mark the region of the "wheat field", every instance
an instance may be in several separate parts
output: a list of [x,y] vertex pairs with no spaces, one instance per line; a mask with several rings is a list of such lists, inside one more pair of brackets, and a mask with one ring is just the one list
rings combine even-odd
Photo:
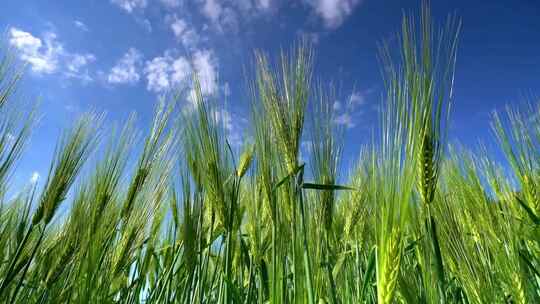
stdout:
[[[343,161],[344,133],[334,122],[334,88],[314,80],[314,48],[304,41],[278,58],[270,58],[263,52],[255,52],[255,66],[248,85],[250,92],[250,130],[239,153],[230,146],[223,125],[216,117],[217,102],[204,97],[194,74],[195,106],[186,112],[181,95],[172,93],[157,103],[153,121],[142,137],[137,135],[134,117],[114,127],[105,124],[102,113],[86,113],[59,137],[48,174],[42,185],[32,184],[14,191],[10,186],[40,110],[18,108],[17,87],[24,70],[7,48],[1,51],[0,70],[0,303],[455,303],[540,303],[540,128],[538,103],[531,101],[528,107],[492,114],[492,133],[506,159],[498,160],[485,150],[478,153],[447,141],[453,95],[454,68],[459,46],[460,21],[452,15],[443,25],[433,21],[426,6],[417,16],[404,16],[397,47],[381,42],[380,55],[384,84],[379,123],[374,128],[372,141],[358,152],[354,166],[346,167]],[[300,155],[303,140],[310,141],[310,154]]]

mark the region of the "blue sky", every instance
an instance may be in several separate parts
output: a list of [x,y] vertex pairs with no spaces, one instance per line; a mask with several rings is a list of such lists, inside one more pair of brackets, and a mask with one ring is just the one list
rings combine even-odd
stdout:
[[[315,76],[323,82],[333,81],[339,86],[339,104],[351,101],[353,106],[340,108],[337,122],[347,128],[347,156],[356,155],[361,144],[369,142],[371,128],[375,125],[382,87],[376,44],[390,38],[399,28],[403,11],[418,12],[421,1],[343,0],[175,0],[25,1],[3,0],[0,22],[6,41],[29,66],[20,90],[22,108],[39,99],[41,117],[16,176],[19,182],[45,175],[59,134],[81,113],[90,110],[107,112],[107,128],[114,121],[123,121],[132,112],[136,110],[140,129],[147,127],[157,98],[171,88],[182,88],[188,95],[190,88],[189,74],[194,70],[199,73],[205,95],[221,104],[220,114],[234,142],[242,142],[248,118],[248,97],[245,86],[246,70],[248,78],[254,50],[261,49],[275,59],[281,48],[288,48],[302,35],[311,40],[316,48]],[[540,76],[540,1],[526,0],[494,0],[456,1],[432,1],[433,16],[441,23],[449,13],[456,13],[463,23],[456,69],[455,99],[450,132],[450,138],[473,148],[480,140],[492,145],[489,116],[493,110],[502,110],[506,104],[518,104],[522,95],[536,94]],[[183,98],[182,105],[189,106],[189,99]]]

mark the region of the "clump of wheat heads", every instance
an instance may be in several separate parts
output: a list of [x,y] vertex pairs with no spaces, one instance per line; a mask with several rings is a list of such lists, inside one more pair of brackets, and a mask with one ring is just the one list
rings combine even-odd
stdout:
[[266,116],[272,127],[276,141],[283,158],[287,173],[293,172],[298,167],[298,157],[300,141],[303,129],[305,110],[309,97],[312,72],[312,50],[305,42],[295,49],[295,54],[289,57],[282,53],[281,60],[281,66],[278,73],[273,71],[266,56],[262,53],[258,53],[256,57],[257,65],[257,72],[256,83],[259,95],[259,99],[263,106]]
[[[338,172],[343,144],[342,139],[343,129],[335,125],[335,115],[333,107],[333,100],[335,100],[335,93],[332,87],[326,90],[320,85],[315,96],[317,102],[313,105],[312,118],[312,125],[311,132],[312,136],[310,149],[312,157],[311,164],[314,178],[317,183],[325,185],[335,185],[339,177]],[[332,221],[335,205],[335,191],[331,190],[318,191],[318,204],[322,211],[320,212],[326,233],[330,232],[332,227]]]
[[[405,167],[417,167],[416,183],[422,205],[427,237],[426,245],[419,251],[419,261],[422,266],[424,284],[430,285],[436,282],[440,287],[438,295],[428,293],[428,297],[434,302],[438,296],[444,296],[444,276],[442,260],[434,219],[431,214],[430,205],[433,202],[440,168],[440,162],[445,142],[445,129],[448,123],[449,110],[452,99],[452,89],[459,23],[451,17],[442,31],[434,32],[428,4],[424,2],[422,9],[420,27],[416,27],[415,22],[404,16],[400,41],[401,50],[398,63],[392,60],[393,56],[388,45],[383,45],[382,52],[386,69],[385,80],[389,99],[393,99],[389,104],[393,105],[399,120],[392,128],[402,133],[404,156],[408,159]],[[417,238],[421,236],[424,225],[419,225]],[[409,168],[405,168],[403,174],[411,174]],[[437,274],[437,280],[431,278],[432,272]],[[432,271],[432,259],[436,265]]]
[[[312,287],[311,263],[308,240],[308,230],[301,186],[303,182],[303,165],[299,164],[299,151],[304,122],[304,118],[309,98],[312,74],[312,48],[304,41],[288,56],[282,52],[280,66],[274,70],[265,55],[259,52],[256,56],[256,74],[254,86],[259,104],[255,106],[263,109],[260,122],[270,126],[260,126],[267,129],[267,134],[271,135],[271,142],[277,146],[277,153],[275,158],[280,166],[275,172],[287,176],[288,182],[282,184],[277,196],[284,204],[285,212],[276,212],[272,218],[276,219],[281,215],[286,225],[290,227],[286,236],[291,240],[290,244],[292,251],[292,274],[294,287],[292,291],[293,298],[297,298],[297,293],[302,290],[300,281],[301,267],[296,257],[301,252],[304,263],[305,290],[310,303],[314,302],[314,291]],[[273,227],[274,241],[277,236],[279,222],[275,222]],[[273,211],[277,211],[276,200],[272,198],[271,202]],[[273,273],[277,274],[275,262],[273,260]],[[302,247],[297,245],[297,240],[302,240]],[[276,291],[276,285],[271,290]]]

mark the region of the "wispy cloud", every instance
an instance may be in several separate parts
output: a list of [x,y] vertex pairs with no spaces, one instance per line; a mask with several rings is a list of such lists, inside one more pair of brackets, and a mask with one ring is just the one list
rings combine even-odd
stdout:
[[192,71],[190,63],[186,57],[182,56],[176,56],[171,55],[171,52],[167,52],[162,56],[156,57],[146,62],[145,65],[144,71],[147,81],[147,90],[159,93],[172,89],[173,87],[184,88],[189,84],[189,77]]
[[237,33],[241,26],[246,24],[258,18],[263,15],[267,15],[275,11],[276,11],[278,1],[272,0],[250,0],[234,1],[212,0],[198,0],[201,14],[207,18],[214,27],[216,29],[220,32],[226,32],[231,31]]
[[170,27],[174,34],[177,40],[181,42],[184,47],[188,50],[194,49],[198,44],[200,40],[200,36],[192,26],[188,22],[183,19],[179,19],[175,14],[174,16],[170,17],[171,20]]
[[206,50],[198,50],[194,52],[191,60],[184,56],[173,56],[171,51],[166,51],[163,56],[156,57],[146,62],[144,71],[147,81],[147,90],[157,93],[162,93],[172,89],[184,89],[189,88],[188,98],[193,104],[195,100],[192,85],[192,73],[197,73],[201,88],[201,93],[205,96],[215,95],[219,91],[218,78],[218,62],[213,51],[205,49]]
[[178,58],[179,59],[174,59],[168,55],[156,57],[151,60],[146,62],[144,71],[146,75],[147,81],[147,88],[149,91],[160,92],[168,90],[170,88],[172,80],[171,81],[172,65],[173,61],[186,60],[182,57]]
[[42,38],[38,38],[30,33],[14,27],[9,29],[9,44],[17,49],[20,59],[30,65],[31,70],[37,74],[50,74],[59,72],[66,77],[71,78],[78,78],[86,82],[91,81],[92,78],[86,68],[90,63],[95,61],[96,57],[92,54],[88,53],[76,53],[67,51],[57,37],[56,33],[50,31],[45,33]]
[[306,0],[308,5],[313,9],[314,13],[318,15],[322,20],[326,28],[330,29],[334,29],[339,27],[345,20],[348,17],[353,13],[356,8],[363,0]]
[[199,50],[194,53],[193,58],[193,63],[194,69],[199,79],[201,86],[201,90],[203,94],[208,95],[214,94],[218,88],[218,74],[217,65],[218,67],[217,59],[212,51],[208,50]]
[[51,33],[47,34],[44,41],[32,35],[31,33],[23,31],[17,28],[11,28],[9,32],[10,36],[9,43],[20,51],[19,55],[22,60],[30,64],[32,70],[37,73],[53,73],[58,68],[58,55],[63,52],[63,47],[55,42],[57,36]]
[[142,64],[142,56],[141,52],[134,48],[130,48],[110,71],[107,77],[107,82],[111,84],[133,84],[138,82],[140,78],[139,70]]
[[353,109],[355,109],[365,104],[366,100],[366,92],[354,91],[353,92],[349,97],[349,102],[348,106]]
[[349,129],[353,128],[357,126],[357,120],[365,111],[365,107],[367,103],[368,96],[373,93],[374,89],[368,89],[366,90],[354,90],[347,98],[344,104],[337,100],[333,103],[333,109],[336,114],[334,121],[337,125],[342,125]]
[[257,8],[264,10],[267,10],[271,8],[272,6],[272,0],[257,0],[255,1]]
[[356,126],[356,124],[353,120],[353,118],[351,114],[347,112],[345,112],[340,114],[335,117],[334,122],[339,125],[343,125],[347,128],[350,129]]
[[75,20],[74,23],[74,25],[78,28],[83,31],[88,32],[89,30],[88,26],[86,24],[79,20]]
[[70,58],[67,63],[66,65],[67,69],[71,72],[76,73],[80,72],[83,67],[96,60],[95,56],[92,54],[74,54],[69,56]]
[[91,63],[95,61],[96,57],[92,54],[68,54],[66,62],[66,69],[67,69],[64,73],[65,77],[72,78],[80,79],[83,83],[87,83],[93,81],[93,78],[86,67]]
[[136,10],[139,9],[144,9],[147,5],[148,4],[147,0],[111,0],[111,4],[112,3],[118,6],[125,11],[129,13],[131,13]]
[[217,0],[204,0],[202,6],[202,13],[207,17],[213,21],[218,22],[223,12],[223,7],[219,1]]
[[238,15],[236,11],[233,7],[222,2],[218,0],[201,0],[201,11],[202,15],[206,17],[217,30],[221,32],[228,31],[237,32],[239,24]]
[[241,1],[235,1],[237,8],[241,11],[243,15],[248,15],[255,16],[262,13],[267,13],[272,11],[277,8],[280,1],[272,0],[243,0]]

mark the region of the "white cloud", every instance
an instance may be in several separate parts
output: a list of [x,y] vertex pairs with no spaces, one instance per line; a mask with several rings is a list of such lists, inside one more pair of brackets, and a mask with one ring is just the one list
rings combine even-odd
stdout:
[[76,73],[80,72],[81,69],[90,63],[96,60],[95,56],[92,54],[72,54],[66,65],[67,69],[71,72]]
[[112,84],[122,84],[126,83],[131,84],[138,82],[140,78],[139,70],[142,63],[142,54],[138,50],[134,48],[130,48],[122,57],[111,70],[107,77],[107,81]]
[[335,111],[336,115],[334,119],[334,123],[345,126],[348,129],[356,127],[356,122],[354,121],[353,116],[357,117],[363,114],[365,108],[367,96],[373,93],[374,89],[368,89],[361,91],[354,90],[343,105],[340,101],[335,101],[333,104],[333,110]]
[[239,29],[239,25],[240,23],[238,13],[233,9],[229,7],[228,7],[223,10],[223,11],[220,23],[218,28],[222,31],[227,30],[229,30],[236,33]]
[[185,57],[181,56],[175,58],[166,52],[165,56],[156,57],[150,61],[146,62],[144,70],[147,80],[147,89],[157,93],[166,91],[174,87],[186,87],[189,83],[189,77],[191,74],[191,66],[189,62]]
[[194,53],[193,60],[193,65],[198,77],[201,86],[201,90],[204,95],[209,95],[213,94],[217,91],[218,87],[217,78],[218,78],[217,67],[217,61],[212,51],[206,50],[200,50]]
[[272,1],[270,0],[256,0],[256,5],[259,9],[266,10],[270,9],[272,4]]
[[358,108],[357,107],[362,105],[365,104],[365,96],[362,92],[356,91],[352,93],[349,98],[349,106],[354,109]]
[[31,184],[33,184],[37,183],[40,177],[40,174],[36,171],[34,171],[31,176],[29,180]]
[[330,29],[334,29],[338,27],[343,23],[346,18],[352,14],[354,10],[361,2],[361,0],[307,0],[307,2],[312,8],[317,15],[323,20],[325,27]]
[[[166,91],[174,87],[181,89],[191,87],[191,76],[194,71],[197,73],[201,87],[201,93],[206,96],[215,94],[219,90],[218,81],[218,63],[212,50],[198,50],[194,52],[191,62],[187,57],[181,56],[173,56],[170,51],[166,52],[163,56],[156,57],[145,63],[144,71],[147,81],[147,89],[157,93]],[[189,95],[193,100],[193,92]]]
[[184,19],[180,19],[174,16],[170,26],[175,36],[182,44],[186,49],[190,50],[194,48],[199,43],[200,38],[196,31],[191,27],[187,23]]
[[[233,6],[235,2],[230,3],[226,3],[222,1],[218,0],[198,0],[202,5],[201,10],[202,15],[208,18],[213,26],[220,32],[230,31],[237,32],[239,28],[239,17],[237,12],[238,8],[243,9],[245,19],[249,19],[249,16],[245,14],[250,11],[246,9],[243,4],[236,4],[236,6]],[[251,9],[252,5],[249,1],[249,8]]]
[[234,2],[236,6],[244,13],[244,17],[254,16],[260,13],[264,13],[272,11],[277,5],[275,0],[238,0]]
[[215,22],[219,21],[219,19],[222,13],[223,9],[223,8],[220,3],[216,0],[204,0],[204,2],[202,8],[202,13],[211,20]]
[[29,53],[37,53],[42,46],[42,41],[38,38],[35,37],[29,33],[23,31],[16,28],[10,28],[10,44]]
[[270,0],[197,0],[201,14],[208,19],[210,27],[211,26],[220,33],[229,32],[237,33],[243,26],[249,26],[249,23],[262,17],[269,15],[278,10],[279,5],[278,3],[282,1]]
[[356,126],[350,113],[345,112],[335,117],[334,122],[335,123],[339,125],[343,125],[347,127],[348,129],[352,128]]
[[118,6],[122,9],[131,14],[134,10],[139,9],[143,9],[148,5],[147,0],[111,0],[111,4],[112,3]]
[[171,28],[176,37],[180,38],[185,31],[186,31],[187,27],[188,27],[186,22],[183,20],[176,17],[174,17],[174,21],[171,24]]
[[83,31],[88,32],[89,30],[89,29],[86,24],[79,20],[75,20],[74,23],[76,27]]
[[30,33],[13,27],[9,29],[10,35],[9,43],[19,50],[20,59],[30,64],[32,71],[39,73],[45,73],[49,74],[54,72],[57,68],[58,64],[58,56],[63,50],[62,46],[56,43],[56,36],[53,34],[48,34],[45,39],[45,44],[41,39],[34,36]]
[[[145,18],[144,9],[151,3],[156,1],[154,0],[110,0],[110,2],[134,17],[135,22],[140,26],[150,33],[153,31],[152,24],[148,18]],[[176,2],[180,3],[179,1],[173,0],[161,0],[159,1],[170,8],[175,8]]]
[[172,65],[172,69],[171,80],[173,84],[180,84],[185,83],[189,81],[189,77],[191,73],[191,66],[188,60],[184,57],[180,57],[173,61]]
[[72,78],[78,78],[86,82],[93,80],[85,68],[89,63],[96,61],[95,55],[88,53],[83,54],[79,53],[72,53],[65,50],[63,44],[59,42],[56,34],[52,32],[46,32],[42,39],[34,36],[30,33],[17,28],[12,27],[9,31],[9,44],[17,49],[20,59],[29,64],[32,71],[38,74],[51,74],[57,72],[61,72],[65,77]]
[[94,62],[96,59],[93,54],[67,54],[65,59],[66,63],[66,70],[64,73],[65,77],[72,78],[80,79],[85,84],[93,81],[93,78],[85,67],[90,63]]
[[156,57],[150,61],[146,62],[146,66],[144,70],[147,78],[147,89],[151,91],[158,92],[169,90],[170,84],[169,80],[170,76],[170,61],[168,57]]

